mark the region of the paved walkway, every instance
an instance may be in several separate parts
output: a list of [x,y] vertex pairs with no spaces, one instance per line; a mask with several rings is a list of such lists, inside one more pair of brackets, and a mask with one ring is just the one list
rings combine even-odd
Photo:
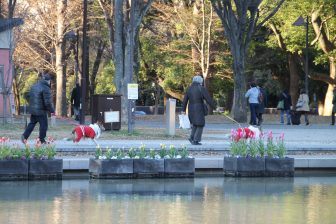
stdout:
[[[265,124],[262,128],[265,133],[272,131],[274,137],[279,137],[283,132],[285,136],[285,143],[289,151],[294,150],[326,151],[327,150],[336,152],[336,127],[325,124],[319,125],[311,125],[307,126],[303,125],[299,126],[292,126],[273,124]],[[236,125],[228,124],[207,124],[204,131],[202,145],[198,146],[191,145],[188,140],[173,140],[175,139],[164,140],[98,140],[101,147],[124,148],[136,148],[143,144],[148,148],[159,149],[160,144],[171,145],[178,147],[185,145],[188,149],[201,151],[206,150],[228,150],[230,142],[229,136],[230,130],[238,127]],[[56,140],[56,146],[59,151],[90,151],[95,150],[96,147],[93,141],[87,139],[75,144],[70,141]],[[137,121],[136,127],[165,127],[164,122]],[[16,143],[20,144],[20,140],[12,140]],[[33,140],[28,141],[32,144]],[[189,130],[184,130],[188,133],[189,133]]]

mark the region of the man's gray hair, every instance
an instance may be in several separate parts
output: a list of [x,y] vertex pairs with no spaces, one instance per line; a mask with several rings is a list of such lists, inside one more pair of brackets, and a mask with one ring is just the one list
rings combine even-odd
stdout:
[[192,81],[193,83],[197,83],[202,84],[203,83],[203,79],[202,76],[198,75],[196,76],[194,76]]

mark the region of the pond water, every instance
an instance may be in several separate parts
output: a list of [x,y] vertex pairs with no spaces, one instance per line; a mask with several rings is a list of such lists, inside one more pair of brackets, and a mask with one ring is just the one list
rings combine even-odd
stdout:
[[51,181],[15,182],[0,182],[0,224],[23,223],[35,224],[39,223],[58,224],[64,223],[75,224],[134,223],[170,223],[174,224],[185,223],[205,223],[212,224],[221,223],[278,224],[282,223],[289,224],[327,224],[336,223],[336,177],[297,177],[293,178],[206,178],[184,179],[166,179],[116,180],[73,180]]

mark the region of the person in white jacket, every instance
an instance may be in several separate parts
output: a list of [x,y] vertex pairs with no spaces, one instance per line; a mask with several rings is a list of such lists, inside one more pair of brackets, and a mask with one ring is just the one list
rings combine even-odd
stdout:
[[257,125],[256,119],[257,115],[257,111],[259,104],[258,95],[259,97],[259,89],[257,88],[255,83],[251,83],[250,85],[250,89],[246,92],[245,97],[248,98],[250,109],[251,114],[250,117],[250,125]]
[[304,89],[301,89],[300,91],[300,95],[297,102],[296,107],[296,111],[300,112],[300,115],[304,114],[305,120],[306,125],[309,125],[308,113],[310,112],[309,103],[309,98]]

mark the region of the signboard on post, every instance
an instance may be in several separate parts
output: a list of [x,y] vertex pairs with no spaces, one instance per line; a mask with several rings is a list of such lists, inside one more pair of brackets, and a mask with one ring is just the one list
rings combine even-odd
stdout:
[[119,117],[120,119],[119,111],[105,111],[104,114],[104,119],[105,123],[120,122],[120,121]]
[[130,83],[128,85],[128,99],[135,100],[139,99],[138,98],[138,84]]

